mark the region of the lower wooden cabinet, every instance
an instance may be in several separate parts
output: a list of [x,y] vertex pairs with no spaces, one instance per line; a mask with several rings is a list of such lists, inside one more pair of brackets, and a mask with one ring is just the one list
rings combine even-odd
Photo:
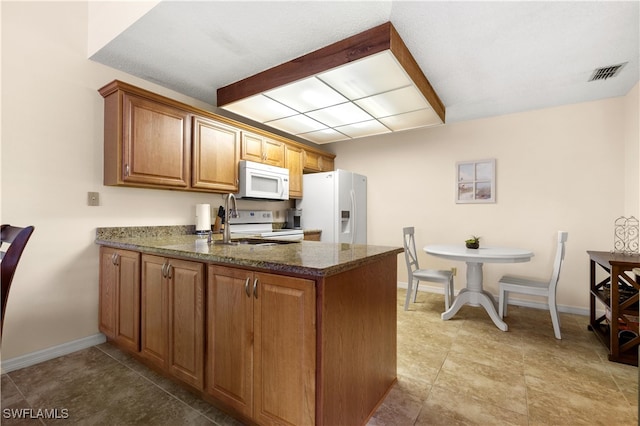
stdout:
[[213,265],[209,265],[207,285],[207,355],[206,392],[259,424],[285,424],[298,425],[315,423],[315,395],[316,339],[315,281]]
[[293,277],[245,269],[241,266],[215,264],[171,258],[104,247],[100,248],[100,329],[113,343],[131,353],[140,361],[181,382],[201,397],[248,424],[271,425],[364,425],[396,381],[397,347],[397,306],[396,301],[397,251],[328,276]]
[[140,253],[106,247],[100,247],[99,301],[99,330],[116,343],[122,347],[135,352],[139,351],[140,341]]
[[319,231],[305,231],[304,236],[304,240],[307,241],[320,241],[321,239],[321,231],[317,230]]
[[179,379],[198,389],[203,389],[204,385],[204,265],[201,263],[143,254],[141,261],[141,342],[140,355],[153,364]]

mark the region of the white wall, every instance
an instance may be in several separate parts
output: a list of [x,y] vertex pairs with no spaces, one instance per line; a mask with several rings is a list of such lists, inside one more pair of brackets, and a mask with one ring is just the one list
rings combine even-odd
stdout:
[[[535,252],[534,260],[525,264],[491,264],[484,267],[485,288],[497,295],[497,281],[503,273],[525,274],[543,277],[550,275],[558,230],[569,231],[566,260],[558,291],[559,304],[587,312],[589,305],[588,250],[610,250],[613,246],[613,224],[616,217],[625,214],[638,215],[638,85],[625,97],[527,112],[339,143],[331,147],[337,155],[335,166],[369,176],[368,231],[370,244],[402,246],[402,226],[416,226],[416,242],[421,247],[429,243],[461,243],[472,234],[482,236],[482,244],[525,247]],[[497,163],[497,204],[455,204],[455,162],[495,158]],[[419,249],[421,265],[445,268],[456,266],[460,272],[455,279],[457,291],[465,286],[465,263],[447,261],[428,256]],[[403,256],[398,256],[399,280],[406,282],[406,269]],[[627,161],[627,153],[632,151],[631,160]]]
[[107,44],[123,31],[144,15],[159,3],[159,1],[93,1],[88,3],[88,12],[87,57],[90,57]]
[[639,83],[635,87],[624,99],[624,112],[625,162],[624,166],[625,170],[624,188],[625,204],[625,216],[629,216],[633,215],[637,218],[640,211],[640,94]]

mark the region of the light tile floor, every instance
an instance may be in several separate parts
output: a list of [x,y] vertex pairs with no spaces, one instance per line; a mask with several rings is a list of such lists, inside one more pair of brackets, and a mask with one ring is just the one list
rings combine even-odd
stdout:
[[[386,425],[638,425],[638,372],[636,367],[609,362],[604,348],[587,329],[588,318],[561,313],[563,340],[554,339],[548,312],[529,308],[510,307],[508,319],[510,332],[500,332],[481,308],[465,307],[451,320],[442,322],[443,295],[420,293],[417,302],[406,312],[402,310],[405,292],[398,290],[398,382],[369,422],[371,426]],[[102,425],[241,425],[237,421],[150,370],[107,343],[29,367],[2,375],[2,414],[0,421],[3,425],[63,424]],[[69,419],[37,419],[23,420],[8,418],[8,409],[30,408],[35,415],[38,409],[68,409]]]

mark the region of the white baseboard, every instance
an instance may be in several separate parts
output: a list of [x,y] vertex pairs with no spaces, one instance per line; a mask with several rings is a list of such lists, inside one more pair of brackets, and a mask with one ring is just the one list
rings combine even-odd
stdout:
[[6,360],[2,360],[1,365],[1,369],[3,374],[30,366],[52,359],[100,344],[105,342],[106,338],[101,332],[94,335],[45,349],[17,357]]
[[[549,309],[546,303],[520,299],[509,296],[509,305],[521,306],[526,307],[545,310]],[[574,314],[578,315],[589,316],[589,309],[571,306],[562,305],[558,305],[558,311],[561,312]],[[444,286],[430,286],[420,283],[418,290],[421,291],[440,294],[444,294]],[[398,282],[398,288],[408,289],[408,284],[405,282]],[[494,294],[494,298],[498,301],[498,296]]]

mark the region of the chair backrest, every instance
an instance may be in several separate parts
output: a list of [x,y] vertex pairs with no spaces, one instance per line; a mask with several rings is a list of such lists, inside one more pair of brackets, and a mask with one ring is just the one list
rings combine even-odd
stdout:
[[550,291],[555,293],[555,289],[557,285],[559,278],[562,265],[564,260],[565,254],[565,244],[568,238],[568,232],[564,231],[559,231],[558,233],[556,254],[555,258],[553,271],[549,285]]
[[419,265],[417,255],[415,244],[414,231],[414,227],[404,227],[403,230],[403,240],[405,253],[405,257],[409,278],[411,280],[412,274],[415,270],[419,269]]
[[[2,317],[0,317],[0,337],[2,334],[2,326],[4,322],[5,310],[9,292],[14,274],[21,256],[28,241],[34,230],[33,226],[22,228],[4,224],[1,225],[0,250],[1,262],[0,267],[1,271],[0,275],[1,285],[1,289]],[[6,249],[3,247],[5,243],[10,244]]]

